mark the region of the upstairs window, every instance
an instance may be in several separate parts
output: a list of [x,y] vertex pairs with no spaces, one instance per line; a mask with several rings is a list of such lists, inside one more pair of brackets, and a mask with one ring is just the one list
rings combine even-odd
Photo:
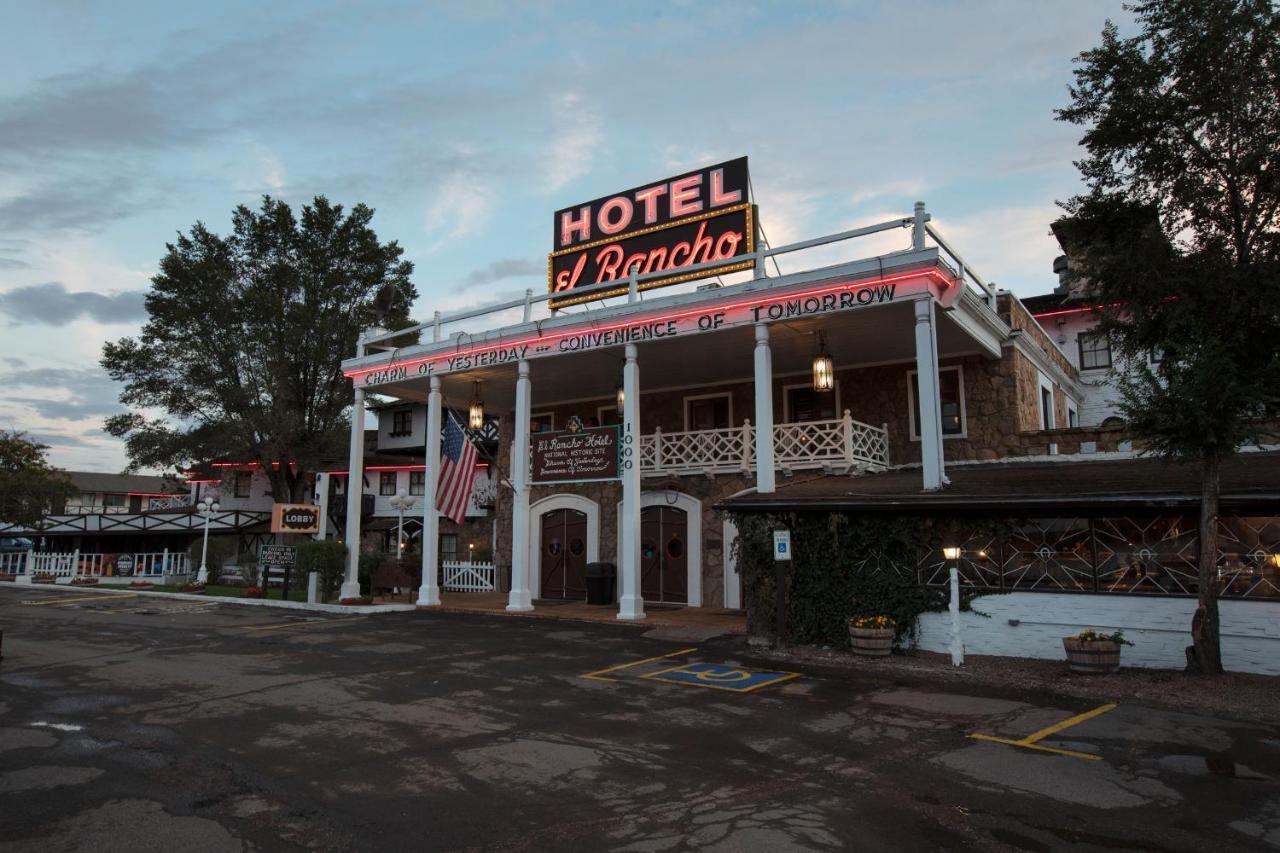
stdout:
[[1080,370],[1103,369],[1111,367],[1112,363],[1112,356],[1109,342],[1105,335],[1098,333],[1080,334],[1078,339]]
[[397,488],[397,473],[393,471],[385,471],[380,472],[379,485],[379,494],[382,496],[395,496]]
[[395,410],[392,414],[392,428],[389,434],[392,437],[402,437],[412,435],[413,410],[409,408]]
[[234,479],[233,494],[235,498],[249,498],[251,494],[252,472],[237,472]]
[[812,385],[808,383],[804,385],[786,387],[785,392],[785,413],[789,422],[801,422],[831,420],[836,419],[836,393],[814,391]]
[[424,495],[425,489],[425,471],[411,471],[409,477],[409,494],[413,496],[420,496]]
[[719,394],[715,395],[685,398],[685,430],[692,431],[722,429],[731,426],[731,399],[729,394]]
[[[962,370],[959,366],[940,368],[939,373],[939,393],[941,408],[942,435],[962,437],[966,435],[965,410],[963,391]],[[916,370],[908,373],[908,386],[910,398],[910,427],[912,440],[920,440],[920,410]]]

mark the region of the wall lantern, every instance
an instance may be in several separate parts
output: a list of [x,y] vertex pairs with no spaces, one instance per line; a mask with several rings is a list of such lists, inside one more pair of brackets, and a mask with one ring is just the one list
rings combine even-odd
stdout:
[[480,393],[481,382],[477,379],[474,383],[474,397],[470,404],[468,425],[471,430],[478,431],[482,429],[484,425],[484,404]]
[[961,555],[961,548],[954,546],[944,546],[942,550],[945,559],[951,561],[958,560]]
[[617,384],[616,393],[616,411],[619,416],[624,416],[625,393],[623,384]]
[[824,335],[820,331],[817,336],[818,340],[818,350],[813,359],[813,390],[819,392],[831,392],[834,387],[834,374],[833,361],[825,346]]

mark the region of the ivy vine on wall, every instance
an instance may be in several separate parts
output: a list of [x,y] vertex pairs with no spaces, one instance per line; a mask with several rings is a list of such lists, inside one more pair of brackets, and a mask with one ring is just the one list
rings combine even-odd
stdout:
[[[855,515],[833,512],[734,514],[730,515],[740,532],[733,549],[741,579],[749,633],[785,644],[822,644],[848,648],[847,622],[853,616],[889,615],[896,622],[896,645],[916,638],[920,613],[948,609],[949,589],[918,585],[916,571],[920,556],[980,527],[994,531],[1003,522],[966,518],[962,522],[907,515]],[[778,562],[773,559],[772,537],[775,530],[791,531],[792,560]],[[783,636],[778,636],[776,595],[780,567],[783,585],[785,610]],[[962,588],[962,609],[968,610],[973,596],[992,594],[995,590]]]

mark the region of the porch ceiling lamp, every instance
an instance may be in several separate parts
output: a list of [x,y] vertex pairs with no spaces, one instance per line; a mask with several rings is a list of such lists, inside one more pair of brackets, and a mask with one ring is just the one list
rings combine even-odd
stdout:
[[484,424],[484,405],[480,391],[481,383],[479,379],[474,382],[474,397],[470,404],[468,424],[470,429],[474,431],[482,430]]
[[819,392],[831,392],[834,387],[834,374],[833,361],[825,346],[824,334],[818,332],[818,350],[813,359],[813,390]]

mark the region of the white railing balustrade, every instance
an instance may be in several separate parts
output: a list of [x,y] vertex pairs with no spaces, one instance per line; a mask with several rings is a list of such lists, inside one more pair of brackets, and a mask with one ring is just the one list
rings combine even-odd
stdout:
[[[847,409],[839,419],[778,424],[774,425],[774,444],[775,462],[779,468],[790,470],[831,466],[878,468],[889,465],[887,427],[877,427],[854,420]],[[641,436],[639,455],[642,475],[666,474],[750,472],[754,470],[754,429],[748,419],[742,426],[709,430],[665,432],[658,428],[652,435]]]
[[443,578],[442,589],[454,592],[474,592],[493,591],[496,587],[496,569],[494,563],[486,563],[463,561],[442,561]]
[[119,575],[109,576],[126,579],[132,577],[158,578],[168,574],[189,574],[189,556],[183,552],[171,552],[166,550],[161,552],[115,553],[96,553],[75,551],[68,553],[4,552],[0,554],[0,574],[11,574],[50,575],[61,578],[101,578],[110,563],[122,556],[133,556],[133,570],[131,575]]
[[77,565],[79,561],[79,551],[71,553],[31,553],[27,572],[33,576],[49,575],[56,578],[63,577],[75,577]]
[[10,574],[14,575],[25,574],[28,556],[28,552],[22,551],[7,551],[5,552],[0,552],[0,574]]

